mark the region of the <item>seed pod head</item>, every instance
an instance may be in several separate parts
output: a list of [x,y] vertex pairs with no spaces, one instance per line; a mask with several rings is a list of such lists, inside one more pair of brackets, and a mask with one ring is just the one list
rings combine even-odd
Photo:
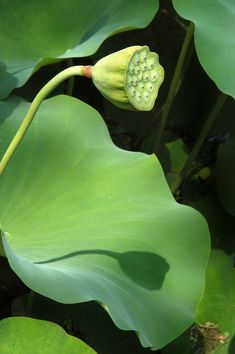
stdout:
[[106,98],[118,107],[131,110],[137,110],[148,111],[152,109],[158,94],[158,90],[162,83],[164,78],[164,69],[159,63],[158,57],[157,53],[150,52],[148,46],[132,46],[109,55],[103,58],[96,63],[92,69],[91,76],[95,85],[102,94]]

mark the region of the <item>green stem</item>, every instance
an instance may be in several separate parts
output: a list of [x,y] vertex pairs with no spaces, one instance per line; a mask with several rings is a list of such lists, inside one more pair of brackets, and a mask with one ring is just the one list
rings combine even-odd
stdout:
[[182,71],[184,70],[185,59],[186,59],[188,53],[188,49],[191,43],[192,37],[193,37],[194,27],[193,23],[191,22],[187,29],[186,35],[183,43],[179,57],[177,63],[171,83],[167,98],[164,107],[163,113],[159,122],[158,129],[153,150],[156,154],[158,151],[161,143],[162,137],[164,130],[169,114],[172,104],[174,98],[179,88],[179,82],[181,82]]
[[[70,96],[72,96],[74,87],[75,78],[76,77],[72,76],[68,78],[67,86],[67,90],[66,94]],[[67,60],[68,66],[68,67],[72,67],[73,65],[73,60],[74,59],[70,58]]]
[[30,107],[17,132],[12,140],[3,157],[0,163],[0,176],[2,175],[9,161],[21,140],[26,132],[32,121],[40,105],[45,98],[49,95],[52,90],[65,80],[74,75],[82,76],[84,75],[83,70],[84,66],[73,66],[62,71],[53,78],[41,89],[32,102]]
[[188,173],[190,169],[192,164],[200,150],[204,141],[210,130],[215,120],[215,119],[220,111],[227,97],[226,95],[222,94],[220,94],[217,99],[215,104],[211,112],[205,122],[198,137],[194,146],[192,150],[180,172],[177,174],[176,178],[171,187],[171,190],[172,194],[175,194],[179,187],[182,182]]

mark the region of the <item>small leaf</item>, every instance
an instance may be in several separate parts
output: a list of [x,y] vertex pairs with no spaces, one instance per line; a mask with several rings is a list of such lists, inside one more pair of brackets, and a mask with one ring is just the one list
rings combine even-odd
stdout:
[[10,318],[6,318],[0,321],[0,352],[4,354],[43,354],[58,354],[56,353],[65,354],[95,354],[96,352],[87,345],[77,338],[67,334],[61,327],[54,323],[42,320],[39,320],[26,317],[12,317]]
[[206,274],[206,286],[204,295],[196,310],[196,319],[197,325],[194,326],[163,349],[164,354],[180,353],[185,354],[234,354],[235,320],[235,270],[233,266],[234,260],[234,256],[227,256],[222,250],[212,250]]
[[210,323],[218,326],[221,338],[229,336],[223,339],[221,343],[218,335],[214,338],[208,338],[208,341],[213,342],[207,344],[216,345],[216,354],[227,354],[230,341],[235,334],[235,270],[233,266],[234,262],[234,256],[228,256],[223,252],[219,250],[213,250],[211,255],[206,274],[206,286],[204,295],[196,311],[196,321],[201,324]]
[[188,155],[186,153],[184,149],[184,144],[182,140],[180,139],[178,139],[171,142],[165,144],[170,156],[170,172],[175,173],[179,172],[180,170],[183,166],[186,160]]

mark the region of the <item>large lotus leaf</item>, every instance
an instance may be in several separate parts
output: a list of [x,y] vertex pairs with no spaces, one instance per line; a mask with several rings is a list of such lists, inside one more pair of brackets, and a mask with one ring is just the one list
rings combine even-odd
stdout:
[[6,97],[13,88],[22,86],[34,71],[42,66],[63,58],[87,56],[93,54],[107,37],[115,33],[126,30],[135,28],[144,27],[151,21],[158,9],[158,0],[148,0],[143,9],[143,4],[142,0],[98,0],[85,0],[42,0],[38,1],[30,0],[22,1],[14,0],[10,1],[6,0],[1,0],[0,22],[0,98]]
[[[155,156],[121,150],[112,143],[105,125],[99,114],[89,106],[73,98],[58,96],[43,103],[34,121],[1,178],[0,185],[0,220],[4,232],[3,243],[11,267],[28,286],[37,292],[55,300],[65,303],[76,303],[95,299],[102,303],[118,327],[137,331],[143,346],[161,347],[181,333],[194,320],[194,310],[202,294],[204,286],[204,275],[209,249],[208,229],[204,218],[194,209],[176,203],[168,188],[161,166]],[[0,147],[2,153],[26,111],[28,104],[17,100],[0,103],[3,120],[0,132],[2,143]],[[12,111],[8,120],[3,118]]]
[[[235,334],[235,270],[233,266],[234,262],[234,256],[228,256],[223,252],[219,250],[213,250],[210,259],[206,275],[206,286],[204,295],[196,311],[196,319],[198,323],[204,324],[208,322],[218,325],[222,335],[226,334],[229,336],[226,341],[224,338],[225,345],[217,345],[218,349],[214,352],[217,354],[230,354],[230,341]],[[207,338],[207,341],[211,340],[214,338]]]
[[209,76],[213,79],[220,90],[234,97],[235,97],[235,82],[234,78],[235,56],[235,0],[186,0],[173,0],[174,7],[181,16],[192,21],[195,25],[195,45],[199,60],[201,64]]
[[54,323],[42,320],[39,320],[26,317],[10,317],[12,318],[7,318],[0,321],[0,353],[7,354],[49,354],[58,354],[56,353],[65,354],[95,354],[95,351],[89,347],[79,339],[67,334],[61,327]]

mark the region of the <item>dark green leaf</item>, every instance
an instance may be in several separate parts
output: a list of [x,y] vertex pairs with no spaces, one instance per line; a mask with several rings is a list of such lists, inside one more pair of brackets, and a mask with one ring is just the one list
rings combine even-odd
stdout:
[[0,98],[4,98],[16,87],[20,87],[26,82],[33,72],[37,70],[42,66],[66,58],[87,56],[93,54],[99,47],[106,38],[115,33],[129,29],[145,27],[152,19],[158,9],[158,0],[148,0],[143,9],[143,5],[142,0],[101,0],[97,1],[93,0],[86,0],[85,2],[81,0],[52,0],[48,1],[44,0],[37,1],[27,0],[23,2],[16,0],[9,1],[1,0],[1,6],[2,10],[0,13],[0,51],[1,55],[0,68]]
[[186,0],[173,0],[174,7],[181,16],[191,21],[195,24],[195,44],[198,57],[201,64],[207,73],[215,82],[219,89],[223,92],[235,98],[235,82],[234,78],[235,56],[235,0]]

